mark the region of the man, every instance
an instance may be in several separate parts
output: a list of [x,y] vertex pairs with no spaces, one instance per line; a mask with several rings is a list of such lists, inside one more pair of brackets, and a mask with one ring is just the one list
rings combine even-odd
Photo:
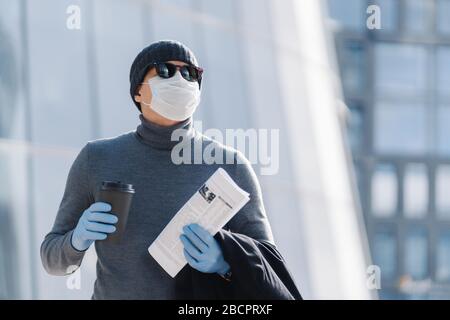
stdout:
[[[54,275],[65,275],[74,271],[73,266],[80,266],[86,250],[94,243],[98,258],[97,265],[97,277],[94,288],[93,299],[174,299],[177,295],[175,282],[148,253],[147,249],[179,209],[219,167],[224,168],[241,188],[250,193],[250,200],[227,224],[228,231],[242,234],[255,239],[273,242],[272,232],[264,209],[259,183],[248,161],[238,152],[202,135],[194,130],[192,116],[199,103],[202,72],[192,51],[178,41],[159,41],[148,46],[139,53],[132,64],[130,74],[130,94],[140,113],[140,123],[136,130],[111,138],[88,142],[76,158],[69,173],[64,194],[51,232],[46,235],[41,247],[41,258],[46,271]],[[224,258],[222,250],[215,238],[199,225],[193,224],[184,227],[180,239],[184,245],[184,253],[189,266],[203,273],[215,274],[224,281],[232,281],[233,270]],[[121,243],[112,245],[102,241],[115,230],[116,217],[109,204],[96,202],[100,185],[104,180],[115,180],[133,184],[136,191],[130,211],[126,229]],[[203,149],[213,143],[215,152],[222,152],[224,159],[235,159],[231,164],[187,164],[176,164],[172,161],[171,152],[178,141],[172,141],[171,136],[175,129],[184,129],[184,141],[200,142]]]

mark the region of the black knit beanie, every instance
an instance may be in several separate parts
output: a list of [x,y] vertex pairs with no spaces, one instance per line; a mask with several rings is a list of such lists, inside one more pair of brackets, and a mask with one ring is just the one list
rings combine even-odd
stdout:
[[136,57],[132,64],[130,72],[130,94],[134,103],[141,112],[140,104],[134,100],[137,88],[142,82],[152,63],[159,62],[164,62],[172,60],[182,61],[183,62],[198,66],[194,53],[186,46],[179,41],[169,40],[162,40],[153,43],[143,49]]

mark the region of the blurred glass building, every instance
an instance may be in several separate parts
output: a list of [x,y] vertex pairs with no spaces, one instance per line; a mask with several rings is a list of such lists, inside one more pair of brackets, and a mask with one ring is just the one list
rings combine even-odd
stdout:
[[[67,284],[74,278],[48,276],[41,265],[39,248],[44,236],[51,228],[63,193],[68,170],[79,150],[89,140],[117,135],[136,128],[138,124],[138,112],[130,98],[128,76],[131,63],[138,52],[152,41],[170,38],[182,41],[195,52],[205,73],[202,89],[202,102],[194,118],[202,121],[203,129],[279,129],[280,143],[271,143],[279,155],[279,171],[274,175],[260,176],[267,211],[278,247],[285,257],[303,296],[310,299],[326,298],[367,299],[377,297],[366,285],[367,268],[371,263],[364,225],[354,182],[351,157],[346,147],[338,105],[342,98],[333,47],[326,27],[323,2],[314,0],[169,0],[17,0],[0,0],[0,178],[0,298],[67,299],[90,298],[95,277],[95,251],[91,248],[85,257],[79,275],[80,289]],[[376,238],[375,255],[388,273],[397,274],[392,259],[398,249],[393,241],[398,235],[391,231],[399,225],[391,223],[379,233],[374,233]],[[380,148],[391,150],[398,146],[409,151],[421,150],[423,141],[418,139],[411,143],[403,134],[398,134],[399,141],[386,139],[397,128],[392,119],[380,133]],[[404,245],[421,249],[407,254],[414,272],[423,272],[423,266],[415,262],[428,252],[421,223]],[[361,36],[345,47],[355,65],[353,77],[359,77],[360,66],[366,65],[364,51],[368,42],[359,23],[355,34]],[[398,87],[380,86],[382,90],[403,90],[405,94],[420,94],[416,86],[427,88],[429,81],[395,73],[399,78],[414,81],[399,84],[393,79],[390,83]],[[392,173],[392,161],[377,171],[378,197],[398,177]],[[428,48],[408,46],[404,49],[412,64],[418,59],[426,64]],[[372,109],[360,102],[351,108],[362,111],[354,115],[357,130],[364,130],[363,111]],[[424,177],[422,167],[413,166],[410,171],[412,184],[421,186]],[[72,5],[80,10],[80,29],[68,28],[67,19],[74,13]],[[407,124],[420,127],[422,105],[416,100],[415,110]],[[379,47],[379,54],[402,61],[390,45]],[[380,108],[383,119],[395,116],[387,99]],[[390,61],[378,77],[389,78],[391,65],[401,67],[397,60]],[[443,188],[448,181],[448,167],[438,166]],[[370,85],[346,74],[344,82],[357,86]],[[441,249],[444,253],[449,238],[438,238]],[[440,203],[444,207],[449,204],[441,191]],[[423,71],[413,67],[407,71],[414,75]],[[423,98],[438,97],[427,90]],[[439,56],[445,60],[447,51],[440,50]],[[445,103],[435,111],[446,112]],[[445,277],[449,271],[444,268],[439,275]],[[447,262],[449,256],[440,254],[442,261]],[[412,196],[411,201],[422,201],[418,196]],[[391,204],[377,204],[382,210]],[[447,93],[443,85],[438,92]],[[440,150],[446,151],[442,140]]]
[[[450,0],[328,0],[331,20],[329,24],[334,33],[346,103],[351,111],[349,138],[358,175],[359,187],[373,260],[381,268],[382,282],[381,298],[450,298],[450,142],[450,19]],[[381,30],[368,30],[366,20],[373,12],[366,12],[369,5],[379,5],[381,16]]]

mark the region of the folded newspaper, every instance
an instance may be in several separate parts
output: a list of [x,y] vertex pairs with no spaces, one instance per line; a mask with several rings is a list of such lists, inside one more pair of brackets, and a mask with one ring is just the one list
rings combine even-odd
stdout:
[[224,169],[219,168],[183,206],[171,220],[148,249],[149,252],[153,257],[171,277],[175,277],[180,270],[185,266],[187,262],[183,253],[184,246],[179,238],[182,233],[182,229],[186,224],[197,223],[214,235],[249,201],[249,194],[240,188],[227,173]]

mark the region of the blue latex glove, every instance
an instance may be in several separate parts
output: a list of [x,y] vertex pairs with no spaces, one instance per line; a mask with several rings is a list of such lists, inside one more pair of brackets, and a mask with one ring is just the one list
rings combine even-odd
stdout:
[[215,238],[206,230],[198,224],[191,224],[183,227],[183,234],[180,235],[180,239],[184,246],[184,254],[186,259],[190,266],[201,272],[208,273],[216,273],[223,275],[230,270],[229,264],[225,261],[219,244]]
[[96,202],[83,212],[82,216],[80,218],[76,227],[73,232],[71,242],[73,247],[79,251],[86,251],[95,240],[105,240],[108,234],[113,232],[117,229],[113,224],[117,223],[118,219],[115,215],[108,213],[112,208],[109,204],[102,202]]

